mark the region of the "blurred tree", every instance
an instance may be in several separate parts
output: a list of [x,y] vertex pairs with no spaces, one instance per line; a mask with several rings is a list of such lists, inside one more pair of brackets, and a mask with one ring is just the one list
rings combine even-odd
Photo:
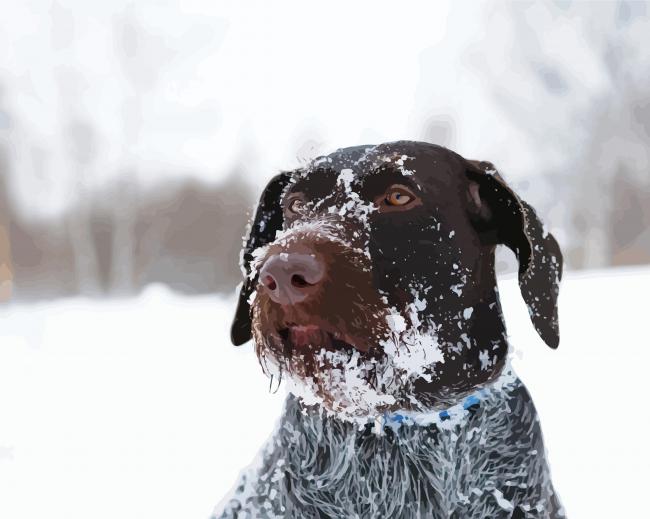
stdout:
[[[9,232],[10,212],[6,180],[8,175],[8,167],[3,144],[3,140],[0,140],[0,304],[11,299],[13,288],[13,273]],[[0,108],[0,117],[2,117],[1,106]]]
[[8,301],[11,298],[13,281],[13,270],[11,264],[11,253],[9,237],[9,228],[10,216],[9,197],[7,181],[9,173],[8,161],[6,155],[6,143],[9,124],[9,115],[5,112],[3,104],[4,92],[2,83],[0,83],[0,303]]
[[92,204],[91,192],[88,187],[88,177],[92,176],[92,167],[94,159],[94,130],[89,123],[79,120],[72,119],[68,123],[63,134],[68,153],[68,159],[77,181],[74,191],[78,197],[74,213],[69,212],[65,223],[69,233],[75,260],[74,270],[79,293],[92,296],[97,295],[100,289],[98,282],[98,258],[92,240],[91,220],[90,215]]
[[[62,151],[64,167],[69,173],[59,181],[68,180],[68,196],[73,199],[76,206],[76,212],[64,221],[71,245],[74,258],[73,271],[78,293],[91,296],[99,294],[97,270],[97,258],[92,243],[89,214],[91,201],[89,186],[96,157],[96,143],[95,130],[89,118],[85,116],[83,106],[84,92],[87,87],[83,72],[77,68],[74,60],[68,60],[65,65],[58,63],[51,68],[56,88],[60,140],[59,147]],[[69,55],[74,52],[75,34],[75,23],[71,10],[55,2],[50,9],[51,28],[50,42],[60,55]],[[49,164],[48,169],[57,168]]]
[[137,244],[135,257],[138,287],[154,282],[164,283],[176,290],[187,293],[202,293],[232,291],[241,278],[238,266],[238,258],[243,235],[248,219],[245,209],[251,206],[252,200],[250,188],[242,182],[241,177],[236,170],[219,185],[210,186],[191,180],[184,180],[162,187],[151,193],[139,207],[136,228],[136,238]]
[[113,216],[111,275],[109,283],[111,291],[118,293],[130,293],[136,288],[136,267],[135,263],[137,208],[140,160],[145,155],[140,148],[144,113],[147,100],[156,88],[161,73],[173,58],[174,52],[166,43],[163,37],[146,31],[138,20],[136,4],[129,4],[120,15],[114,18],[113,35],[114,49],[126,81],[125,85],[123,107],[123,143],[121,157],[123,165],[119,193],[112,204]]
[[[132,293],[151,283],[162,283],[181,293],[194,294],[232,291],[241,279],[238,262],[244,231],[249,219],[247,210],[252,207],[253,198],[251,188],[242,181],[240,174],[235,170],[223,183],[212,185],[184,178],[138,191],[138,198],[127,198],[133,206],[127,211],[135,220],[128,225],[134,234],[128,239],[134,246],[122,252],[131,256],[127,260],[133,267]],[[89,229],[89,241],[82,246],[92,249],[97,260],[96,293],[83,293],[75,275],[78,258],[69,233],[61,229],[59,220],[24,219],[14,214],[10,214],[13,261],[15,265],[15,294],[18,299],[42,299],[82,294],[94,296],[124,293],[113,289],[112,282],[121,271],[121,265],[114,263],[116,256],[112,248],[119,243],[115,238],[119,226],[126,227],[115,218],[115,200],[124,197],[124,184],[117,182],[93,195],[89,200],[70,207],[62,217],[65,222],[79,222],[83,217],[88,219],[79,226]]]
[[[492,45],[472,50],[474,67],[487,79],[486,84],[506,115],[528,136],[538,158],[539,167],[535,173],[546,177],[553,186],[552,202],[569,210],[553,212],[563,218],[552,223],[564,230],[563,244],[569,264],[577,268],[595,268],[617,263],[643,263],[650,259],[650,244],[639,238],[650,228],[650,216],[637,208],[650,206],[650,107],[650,55],[639,50],[650,46],[650,21],[647,2],[618,1],[606,3],[509,3],[509,18],[503,19],[503,4],[490,4],[486,26],[500,30],[490,34]],[[623,253],[630,243],[636,243],[634,251]]]

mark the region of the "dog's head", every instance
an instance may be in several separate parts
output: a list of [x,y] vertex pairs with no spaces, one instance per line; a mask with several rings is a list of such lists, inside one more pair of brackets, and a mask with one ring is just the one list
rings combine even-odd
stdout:
[[309,404],[315,399],[331,410],[349,416],[366,416],[393,409],[421,409],[458,396],[495,377],[501,371],[508,349],[494,273],[494,249],[500,243],[512,248],[518,259],[521,291],[536,330],[549,346],[556,349],[559,339],[556,303],[563,259],[555,239],[544,230],[533,209],[515,195],[489,163],[469,161],[444,148],[426,143],[403,141],[380,145],[347,148],[314,160],[308,167],[278,175],[270,181],[262,196],[242,255],[245,277],[232,330],[232,343],[239,345],[254,337],[256,352],[263,368],[269,373],[288,377],[292,386]]

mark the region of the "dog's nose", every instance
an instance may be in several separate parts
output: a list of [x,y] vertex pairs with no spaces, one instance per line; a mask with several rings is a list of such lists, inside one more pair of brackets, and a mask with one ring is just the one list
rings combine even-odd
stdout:
[[259,274],[260,281],[273,301],[283,305],[292,305],[304,301],[314,290],[324,277],[325,271],[324,264],[315,255],[292,253],[280,253],[269,257],[264,263]]

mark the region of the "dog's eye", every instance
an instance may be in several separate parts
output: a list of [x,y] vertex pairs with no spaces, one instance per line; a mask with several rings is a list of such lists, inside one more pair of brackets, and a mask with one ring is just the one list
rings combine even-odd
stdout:
[[293,198],[288,204],[287,208],[289,212],[296,214],[301,213],[304,209],[305,206],[304,201],[299,198]]
[[402,190],[392,190],[385,196],[384,201],[387,205],[392,206],[404,206],[410,203],[414,198],[414,197]]
[[376,197],[374,201],[380,212],[387,212],[407,210],[422,204],[421,198],[417,195],[407,186],[399,184],[391,185],[382,195]]

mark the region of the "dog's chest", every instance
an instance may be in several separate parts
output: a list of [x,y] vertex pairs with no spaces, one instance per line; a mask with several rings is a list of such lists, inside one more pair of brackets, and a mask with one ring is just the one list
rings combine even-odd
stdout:
[[[267,445],[258,466],[244,477],[231,502],[231,515],[226,511],[222,517],[450,517],[451,510],[458,517],[510,517],[515,502],[524,502],[534,517],[544,517],[534,513],[547,499],[549,491],[541,435],[532,404],[520,395],[500,402],[488,402],[453,425],[403,426],[394,434],[389,428],[381,435],[346,422],[324,417],[319,413],[305,413],[296,399],[289,396],[283,417],[275,434]],[[244,515],[233,513],[237,510],[252,512]]]

